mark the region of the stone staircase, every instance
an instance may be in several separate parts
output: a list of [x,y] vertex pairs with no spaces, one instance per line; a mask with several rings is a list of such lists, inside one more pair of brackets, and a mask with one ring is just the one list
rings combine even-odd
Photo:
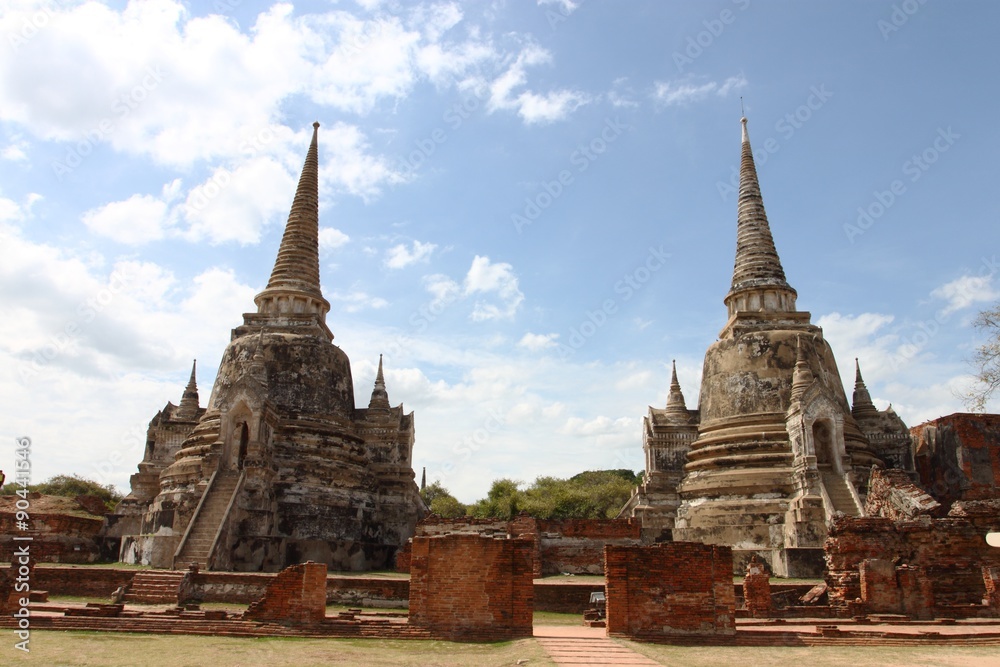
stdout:
[[152,604],[160,604],[165,603],[176,604],[178,589],[186,573],[179,571],[172,571],[158,570],[156,571],[145,571],[137,573],[128,588],[124,600],[129,603]]
[[186,569],[192,563],[197,563],[201,569],[207,569],[208,560],[214,539],[222,522],[225,518],[226,512],[240,479],[240,473],[235,471],[218,471],[211,485],[206,491],[207,496],[198,511],[191,519],[192,525],[180,552],[174,559],[174,567]]
[[822,481],[824,486],[833,506],[833,511],[839,511],[850,516],[859,516],[862,514],[848,485],[849,483],[846,476],[833,471],[823,471],[822,476]]

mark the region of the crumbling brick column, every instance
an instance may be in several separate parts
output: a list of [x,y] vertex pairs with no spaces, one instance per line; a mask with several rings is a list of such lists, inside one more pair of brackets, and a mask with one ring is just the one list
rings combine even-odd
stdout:
[[730,547],[686,542],[670,542],[652,546],[605,546],[607,635],[653,640],[675,636],[735,636],[735,596],[732,578],[732,552]]
[[982,570],[985,587],[985,594],[983,603],[992,609],[995,613],[1000,613],[1000,567],[983,566]]
[[311,624],[320,623],[325,619],[326,603],[326,582],[327,568],[325,564],[312,561],[291,566],[281,571],[267,587],[263,597],[250,605],[244,615],[245,619],[288,624]]
[[748,563],[743,585],[743,590],[745,606],[751,617],[767,617],[771,615],[772,609],[772,602],[769,579],[769,575],[763,563],[758,560],[757,556],[753,555]]
[[411,624],[431,630],[434,635],[452,640],[495,641],[532,636],[533,592],[533,544],[531,540],[490,538],[472,534],[451,534],[431,537],[414,537],[411,548],[409,618]]

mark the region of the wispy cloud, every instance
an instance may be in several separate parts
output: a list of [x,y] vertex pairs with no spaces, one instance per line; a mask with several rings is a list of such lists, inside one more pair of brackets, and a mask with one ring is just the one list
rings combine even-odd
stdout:
[[538,0],[538,6],[554,5],[559,7],[563,15],[567,16],[573,13],[580,5],[580,3],[573,0]]
[[726,97],[732,92],[740,90],[748,84],[743,74],[727,78],[722,82],[710,81],[702,83],[695,83],[688,79],[680,81],[655,82],[652,98],[661,106],[681,106],[701,101],[713,95],[719,97]]
[[555,347],[557,343],[555,342],[559,335],[558,333],[538,334],[528,332],[518,341],[518,346],[529,350],[535,352]]
[[409,249],[405,244],[398,244],[388,249],[384,263],[387,268],[394,269],[401,269],[416,263],[428,261],[434,250],[437,248],[436,244],[430,243],[424,243],[414,239]]
[[331,296],[331,301],[338,302],[343,304],[343,309],[347,312],[352,313],[367,309],[380,309],[388,306],[388,301],[380,297],[374,297],[361,290],[353,290],[345,292],[334,291]]
[[469,318],[477,322],[482,321],[508,319],[514,316],[524,299],[524,294],[520,291],[518,279],[511,264],[500,262],[494,263],[486,256],[476,255],[461,284],[443,273],[423,277],[424,288],[432,295],[434,304],[439,305],[470,297],[477,297]]
[[527,124],[552,122],[566,118],[577,109],[591,101],[590,96],[582,92],[566,89],[559,89],[543,93],[527,90],[517,93],[517,89],[525,85],[527,81],[527,68],[532,66],[551,63],[552,57],[548,51],[535,44],[529,43],[518,55],[505,71],[488,84],[489,98],[487,108],[491,111],[500,110],[515,110]]
[[943,300],[947,302],[941,314],[946,316],[977,303],[986,303],[994,301],[1000,298],[1000,293],[993,287],[993,275],[979,276],[966,275],[942,285],[931,292],[932,297]]

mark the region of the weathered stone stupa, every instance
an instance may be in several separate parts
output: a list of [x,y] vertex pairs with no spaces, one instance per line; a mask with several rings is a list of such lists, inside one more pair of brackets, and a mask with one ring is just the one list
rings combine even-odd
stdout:
[[364,570],[391,565],[396,550],[408,540],[423,509],[411,464],[414,430],[413,415],[389,404],[381,363],[368,409],[356,408],[350,360],[336,344],[324,318],[331,307],[320,290],[318,242],[318,157],[317,122],[271,276],[265,289],[255,297],[257,312],[244,314],[242,325],[233,330],[206,409],[193,424],[169,465],[159,471],[156,497],[134,487],[130,504],[147,503],[138,533],[121,538],[121,560],[163,567],[187,567],[192,561],[212,570],[273,571],[310,559],[340,570]]
[[650,408],[645,425],[646,477],[621,514],[642,518],[645,533],[656,538],[729,545],[734,549],[734,569],[741,572],[753,554],[767,561],[774,572],[786,576],[813,576],[822,571],[822,546],[827,533],[827,520],[836,512],[860,516],[870,468],[884,457],[879,446],[884,444],[891,462],[902,461],[901,449],[910,447],[906,426],[893,414],[877,411],[866,391],[856,393],[855,414],[848,403],[831,347],[808,313],[796,309],[797,292],[787,283],[764,208],[746,125],[743,117],[736,256],[731,288],[724,300],[729,319],[705,356],[698,410],[686,410],[675,370],[666,409]]

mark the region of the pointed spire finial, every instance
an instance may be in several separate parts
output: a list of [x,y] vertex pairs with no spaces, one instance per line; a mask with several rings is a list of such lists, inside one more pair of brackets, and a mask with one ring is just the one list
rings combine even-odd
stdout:
[[687,417],[687,410],[684,397],[678,379],[676,369],[676,361],[672,359],[672,371],[670,389],[666,405],[666,410],[671,413],[682,414]]
[[852,399],[852,415],[856,418],[862,418],[877,415],[878,411],[872,400],[862,376],[858,359],[856,357],[856,375],[855,386]]
[[183,393],[177,413],[178,417],[189,419],[193,418],[197,413],[199,409],[199,398],[196,381],[196,360],[194,360],[192,366],[190,377],[187,385]]
[[383,359],[380,353],[378,369],[374,386],[369,405],[369,409],[389,409],[390,406],[383,374]]
[[420,491],[423,492],[426,490],[426,467],[423,467],[421,480]]
[[266,288],[254,298],[260,314],[281,315],[289,313],[316,313],[323,322],[330,306],[323,297],[320,286],[319,264],[318,121],[313,124],[314,130],[272,272]]
[[789,312],[795,311],[796,292],[787,282],[774,243],[762,198],[748,133],[746,117],[741,117],[742,140],[737,222],[737,245],[731,289],[725,300],[730,317],[739,311],[766,311]]

